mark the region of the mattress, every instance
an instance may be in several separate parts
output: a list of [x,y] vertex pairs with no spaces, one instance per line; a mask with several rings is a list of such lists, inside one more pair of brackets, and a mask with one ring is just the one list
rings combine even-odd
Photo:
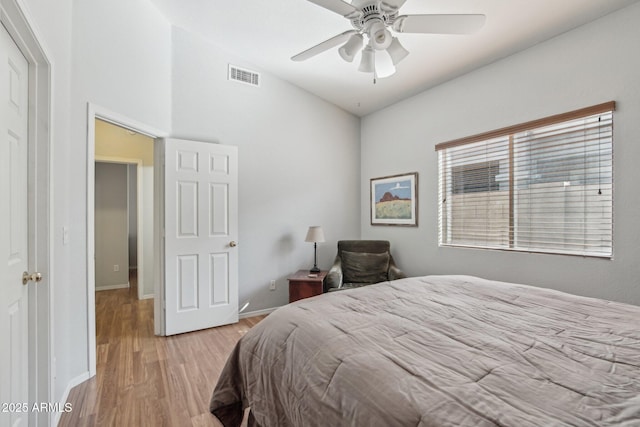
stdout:
[[213,391],[209,410],[226,426],[240,425],[245,408],[250,408],[249,425],[267,426],[517,426],[640,426],[640,307],[568,294],[557,291],[466,276],[429,276],[397,280],[305,299],[276,310],[239,339]]

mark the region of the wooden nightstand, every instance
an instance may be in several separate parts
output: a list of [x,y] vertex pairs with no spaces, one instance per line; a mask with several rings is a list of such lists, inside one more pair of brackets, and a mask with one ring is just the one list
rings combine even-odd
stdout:
[[302,299],[322,294],[323,292],[323,282],[328,272],[326,270],[316,274],[310,273],[309,270],[299,270],[292,276],[288,278],[289,284],[289,303]]

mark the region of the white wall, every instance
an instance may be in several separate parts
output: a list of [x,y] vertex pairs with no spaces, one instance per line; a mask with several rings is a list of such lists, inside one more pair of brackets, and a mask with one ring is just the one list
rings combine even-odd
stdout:
[[[250,300],[249,312],[288,303],[288,286],[287,277],[299,269],[313,267],[313,245],[303,242],[309,225],[322,225],[328,242],[318,244],[318,261],[321,268],[328,269],[335,255],[337,239],[359,237],[359,190],[360,123],[358,118],[318,98],[267,73],[262,73],[261,87],[256,88],[227,80],[227,63],[259,71],[239,58],[182,30],[175,29],[173,39],[173,137],[207,141],[239,146],[239,302]],[[277,279],[277,291],[269,292],[268,285],[270,279]]]
[[[637,136],[640,132],[640,56],[636,54],[640,37],[640,3],[625,9],[427,91],[362,119],[362,167],[361,212],[362,238],[389,238],[398,265],[412,275],[437,274],[470,274],[495,279],[549,287],[573,293],[640,304],[639,222],[640,204],[637,164],[640,152]],[[577,257],[438,247],[437,236],[437,157],[433,147],[438,143],[600,103],[612,100],[618,102],[614,119],[614,260],[589,259]],[[369,178],[413,171],[419,171],[419,228],[408,228],[369,226],[368,184]]]
[[129,282],[128,247],[128,194],[127,165],[123,164],[97,162],[95,166],[95,281],[96,291],[128,286]]
[[73,38],[74,76],[73,80],[74,108],[79,109],[85,114],[87,102],[91,102],[122,115],[158,129],[168,129],[171,119],[171,85],[170,76],[171,58],[170,54],[171,26],[149,0],[116,0],[107,2],[95,0],[75,0],[73,12]]
[[160,129],[168,129],[170,125],[171,73],[170,26],[148,0],[117,0],[106,2],[95,0],[74,0],[73,9],[71,49],[72,54],[71,106],[70,110],[71,136],[68,155],[68,180],[60,185],[61,190],[70,194],[68,218],[71,234],[69,255],[73,262],[73,273],[59,291],[67,298],[70,309],[63,318],[57,320],[57,327],[65,328],[69,338],[69,353],[59,362],[68,365],[68,375],[61,384],[65,386],[72,380],[88,372],[87,275],[87,212],[87,104],[91,103],[141,123]]

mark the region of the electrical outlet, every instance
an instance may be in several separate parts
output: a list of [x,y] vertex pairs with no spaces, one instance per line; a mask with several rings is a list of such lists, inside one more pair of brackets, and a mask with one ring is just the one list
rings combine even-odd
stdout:
[[113,267],[113,271],[115,272],[119,272],[120,270],[120,269],[119,265],[114,265]]
[[276,290],[276,282],[275,280],[271,280],[269,286],[269,290],[272,291]]

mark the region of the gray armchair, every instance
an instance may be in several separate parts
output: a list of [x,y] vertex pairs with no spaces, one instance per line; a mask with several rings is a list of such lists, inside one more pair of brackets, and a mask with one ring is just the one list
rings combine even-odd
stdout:
[[325,279],[325,285],[326,291],[332,291],[359,287],[389,280],[394,280],[407,277],[404,273],[397,267],[391,254],[389,241],[381,240],[343,240],[337,242],[338,252],[334,262]]

